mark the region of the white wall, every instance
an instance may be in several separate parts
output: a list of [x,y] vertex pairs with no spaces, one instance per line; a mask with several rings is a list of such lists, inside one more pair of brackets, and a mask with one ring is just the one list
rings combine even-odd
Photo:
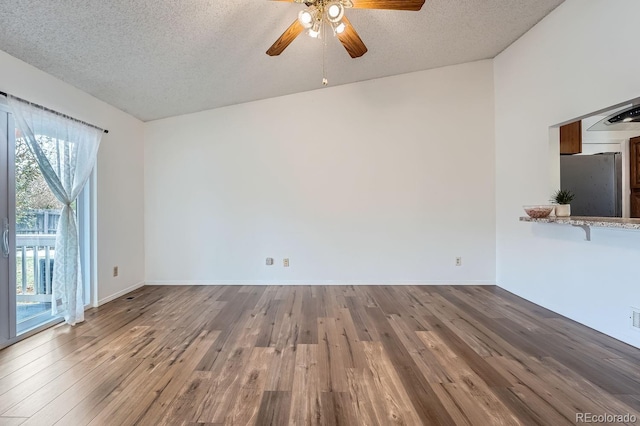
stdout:
[[640,231],[592,229],[592,242],[585,242],[583,230],[566,226],[523,223],[519,222],[523,204],[545,203],[549,197],[550,177],[558,174],[551,168],[549,138],[549,127],[640,96],[640,58],[625,40],[634,39],[640,8],[638,0],[616,0],[614,6],[610,0],[568,0],[495,59],[497,231],[497,281],[499,285],[534,302],[636,346],[640,346],[640,334],[629,327],[630,306],[640,307],[640,290],[637,268],[640,258]]
[[[491,60],[397,76],[282,97],[145,123],[145,223],[147,283],[341,283],[495,283],[495,207],[493,109],[493,73]],[[276,265],[265,267],[265,257],[275,257]],[[290,257],[291,267],[283,268],[282,258]],[[455,256],[463,257],[463,266],[455,267]]]
[[[103,302],[126,292],[133,287],[144,284],[144,274],[143,149],[143,123],[123,112],[5,53],[0,50],[0,90],[45,106],[109,130],[102,140],[98,155],[97,176],[97,293],[93,298]],[[112,278],[112,267],[119,265],[119,277]]]

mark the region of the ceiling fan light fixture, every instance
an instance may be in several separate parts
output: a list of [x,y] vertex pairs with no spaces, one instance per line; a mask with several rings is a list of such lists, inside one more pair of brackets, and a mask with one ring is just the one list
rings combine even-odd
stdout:
[[303,27],[308,29],[312,27],[313,26],[314,16],[314,12],[316,11],[311,8],[308,9],[302,10],[298,15],[298,20]]
[[308,29],[307,33],[310,37],[314,38],[318,38],[320,37],[321,29],[321,21],[317,20],[315,20],[312,26]]
[[337,1],[332,1],[325,6],[327,20],[332,23],[340,22],[344,15],[344,7],[341,2]]
[[368,49],[345,14],[345,9],[350,8],[420,11],[426,0],[284,0],[273,0],[278,1],[303,4],[308,8],[304,11],[298,13],[298,17],[281,35],[266,52],[270,56],[279,56],[303,31],[314,38],[324,38],[329,24],[340,42],[352,58],[358,58],[367,53]]

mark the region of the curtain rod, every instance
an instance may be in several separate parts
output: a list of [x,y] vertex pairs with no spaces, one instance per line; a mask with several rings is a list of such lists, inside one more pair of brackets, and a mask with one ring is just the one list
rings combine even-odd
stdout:
[[[83,124],[88,126],[102,131],[105,133],[109,133],[109,131],[107,130],[83,121],[61,113],[43,106],[14,96],[14,98],[18,99],[23,102],[27,103],[38,108],[40,108],[46,111]],[[0,91],[0,96],[8,97],[7,93]]]

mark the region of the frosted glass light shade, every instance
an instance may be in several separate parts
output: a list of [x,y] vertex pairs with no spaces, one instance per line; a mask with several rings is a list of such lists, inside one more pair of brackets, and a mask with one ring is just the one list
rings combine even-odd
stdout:
[[299,12],[298,18],[299,22],[303,25],[304,28],[310,28],[312,25],[313,20],[313,16],[311,12],[308,10],[303,10]]
[[332,23],[336,23],[340,21],[344,15],[344,7],[339,1],[335,1],[328,4],[326,8],[326,16],[328,21]]

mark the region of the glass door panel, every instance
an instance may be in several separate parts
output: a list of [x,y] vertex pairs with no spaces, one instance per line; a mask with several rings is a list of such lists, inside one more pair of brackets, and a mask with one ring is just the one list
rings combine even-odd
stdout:
[[35,158],[19,131],[16,131],[15,144],[15,171],[16,229],[16,299],[17,303],[16,316],[18,334],[51,320],[52,281],[55,258],[55,244],[56,232],[62,206],[50,190],[38,166]]

